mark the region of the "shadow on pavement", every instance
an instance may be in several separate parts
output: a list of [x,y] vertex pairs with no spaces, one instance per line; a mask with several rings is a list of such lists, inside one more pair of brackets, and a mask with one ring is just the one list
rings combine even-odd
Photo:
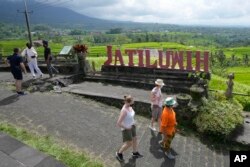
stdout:
[[138,158],[135,158],[131,157],[127,163],[122,162],[124,163],[120,163],[121,167],[136,167],[136,159]]
[[149,149],[152,154],[156,159],[160,159],[164,157],[164,153],[159,144],[159,141],[162,140],[161,134],[159,133],[156,135],[154,131],[151,130],[151,136],[152,136],[150,140],[150,147]]
[[[161,165],[161,167],[174,167],[175,165],[175,160],[171,160],[166,157],[163,150],[162,149],[159,144],[159,141],[162,140],[162,137],[160,133],[155,134],[155,132],[151,130],[151,134],[152,136],[150,140],[150,151],[156,159],[162,159],[163,157],[164,161]],[[178,155],[177,154],[172,148],[171,151],[174,155]]]
[[175,165],[175,160],[171,160],[166,157],[164,157],[164,161],[161,165],[161,167],[174,167]]
[[12,95],[8,97],[1,100],[0,101],[0,106],[8,105],[13,103],[19,100],[19,95],[17,94],[13,94],[15,95]]

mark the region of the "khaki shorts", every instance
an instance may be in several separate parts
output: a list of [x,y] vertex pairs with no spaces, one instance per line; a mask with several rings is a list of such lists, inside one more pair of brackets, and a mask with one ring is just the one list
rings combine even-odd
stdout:
[[127,129],[122,131],[123,142],[132,141],[133,137],[136,137],[136,129],[135,125],[132,125],[132,128],[128,130]]
[[151,105],[152,117],[156,120],[160,119],[160,117],[162,113],[162,107],[160,107],[157,105],[153,105],[152,107]]

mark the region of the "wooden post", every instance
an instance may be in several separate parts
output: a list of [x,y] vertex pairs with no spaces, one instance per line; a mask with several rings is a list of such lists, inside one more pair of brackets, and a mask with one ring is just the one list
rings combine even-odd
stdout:
[[92,61],[92,65],[93,75],[95,75],[96,71],[95,65],[95,61]]

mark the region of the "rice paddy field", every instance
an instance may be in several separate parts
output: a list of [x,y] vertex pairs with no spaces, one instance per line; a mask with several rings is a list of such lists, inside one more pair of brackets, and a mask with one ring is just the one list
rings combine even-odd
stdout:
[[[17,48],[16,47],[21,49],[25,49],[26,47],[26,43],[29,41],[25,40],[7,40],[3,41],[0,41],[0,52],[3,56],[4,57],[11,55],[13,52],[13,48]],[[54,43],[49,43],[49,44],[51,48],[53,53],[56,54],[57,54],[62,50],[63,46],[62,44]],[[42,46],[38,47],[36,49],[39,55],[43,55],[43,50],[44,50]]]
[[229,57],[234,54],[236,56],[242,58],[243,55],[248,54],[250,57],[250,47],[236,47],[234,48],[227,48],[223,49],[224,53],[227,57]]
[[[205,48],[198,48],[191,46],[186,46],[181,44],[168,42],[148,42],[146,43],[134,43],[119,45],[112,45],[114,51],[116,48],[120,48],[123,53],[125,49],[131,48],[129,49],[160,49],[164,50],[168,49],[175,50],[205,50]],[[0,41],[0,49],[2,49],[2,52],[3,56],[9,55],[12,54],[12,51],[14,47],[18,47],[22,49],[24,49],[27,41],[25,40],[6,40],[4,41]],[[89,46],[88,55],[90,57],[99,57],[106,56],[106,45],[104,46]],[[54,43],[49,43],[50,46],[53,52],[58,54],[61,50],[62,50],[63,46],[62,44]],[[43,54],[43,47],[39,47],[37,48],[36,48],[39,54]]]
[[[234,83],[233,92],[241,94],[247,95],[249,96],[245,96],[235,95],[233,96],[242,104],[245,111],[250,111],[250,65],[249,67],[245,67],[241,66],[243,67],[231,67],[227,69],[227,73],[231,73],[232,71],[235,75],[235,79],[233,81]],[[215,75],[212,74],[212,78],[210,82],[209,83],[209,89],[219,90],[219,92],[224,93],[227,87],[226,84],[227,79],[219,76]]]

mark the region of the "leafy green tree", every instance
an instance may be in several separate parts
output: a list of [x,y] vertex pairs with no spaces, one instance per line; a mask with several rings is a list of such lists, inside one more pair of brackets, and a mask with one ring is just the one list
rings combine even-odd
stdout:
[[84,31],[80,29],[73,29],[75,30],[70,30],[72,31],[68,34],[71,35],[84,35]]
[[32,31],[51,31],[51,27],[50,27],[46,25],[38,24],[40,25],[35,25],[32,29]]
[[249,61],[249,57],[248,54],[245,54],[244,58],[243,56],[243,61],[246,66],[248,66]]
[[122,28],[114,28],[110,29],[107,33],[108,34],[121,34],[122,32]]
[[221,66],[225,65],[226,57],[223,51],[224,50],[219,50],[217,53],[216,58],[217,56],[217,59]]
[[56,35],[53,39],[53,42],[58,43],[62,43],[62,36],[57,35],[57,37]]
[[119,44],[127,43],[131,41],[131,40],[127,38],[129,37],[122,35],[116,35],[115,38],[115,42]]

